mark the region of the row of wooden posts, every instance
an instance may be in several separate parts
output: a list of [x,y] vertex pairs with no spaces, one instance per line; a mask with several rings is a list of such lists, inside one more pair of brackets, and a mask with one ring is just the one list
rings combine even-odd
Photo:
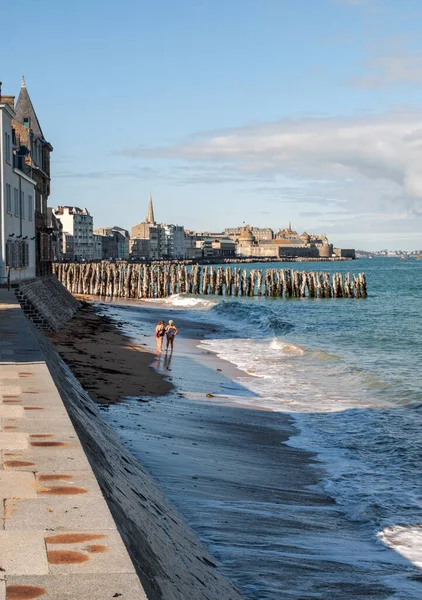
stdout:
[[192,265],[174,263],[164,264],[135,264],[124,262],[112,263],[104,261],[97,263],[54,263],[53,272],[68,290],[77,294],[124,298],[163,298],[175,294],[189,294],[239,296],[334,298],[346,297],[351,298],[365,298],[367,294],[367,287],[364,273],[355,274],[345,273],[310,272],[287,269],[254,269],[250,271],[241,268]]

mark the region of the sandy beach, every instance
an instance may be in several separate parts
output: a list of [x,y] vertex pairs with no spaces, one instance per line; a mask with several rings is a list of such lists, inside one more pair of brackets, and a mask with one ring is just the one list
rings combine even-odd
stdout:
[[93,399],[101,403],[120,402],[125,396],[162,396],[172,389],[171,383],[150,366],[155,357],[140,344],[133,344],[106,315],[98,315],[93,304],[84,303],[76,317],[72,319],[58,332],[49,334],[50,339],[63,359]]

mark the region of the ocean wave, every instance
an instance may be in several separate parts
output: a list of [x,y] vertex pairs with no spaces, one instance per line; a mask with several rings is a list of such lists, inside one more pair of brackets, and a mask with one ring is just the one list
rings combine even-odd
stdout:
[[196,309],[210,309],[214,307],[218,302],[210,299],[205,300],[205,299],[190,295],[179,294],[175,294],[165,298],[161,298],[147,299],[144,301],[155,304],[164,305],[177,308]]
[[422,568],[422,524],[417,524],[413,526],[407,526],[400,525],[384,528],[377,536],[384,544],[406,558],[421,570]]
[[279,339],[273,339],[270,344],[270,348],[276,350],[280,350],[284,353],[289,354],[303,356],[305,351],[301,347],[294,344],[285,342]]
[[230,320],[232,326],[234,321],[240,321],[252,326],[247,333],[247,337],[254,337],[255,328],[259,334],[263,333],[275,336],[287,333],[295,327],[292,324],[286,321],[269,306],[261,302],[245,302],[228,300],[224,300],[213,306],[211,311],[214,315]]

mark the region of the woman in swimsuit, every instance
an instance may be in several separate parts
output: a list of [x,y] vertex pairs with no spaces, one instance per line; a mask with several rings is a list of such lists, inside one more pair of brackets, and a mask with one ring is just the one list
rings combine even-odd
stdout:
[[162,349],[164,334],[165,336],[166,328],[164,322],[165,321],[160,321],[157,325],[155,329],[154,337],[156,338],[156,349],[157,353],[161,353]]
[[167,341],[166,351],[168,351],[169,346],[171,346],[171,351],[173,351],[173,347],[174,339],[176,336],[178,332],[178,330],[171,319],[169,322],[165,330]]

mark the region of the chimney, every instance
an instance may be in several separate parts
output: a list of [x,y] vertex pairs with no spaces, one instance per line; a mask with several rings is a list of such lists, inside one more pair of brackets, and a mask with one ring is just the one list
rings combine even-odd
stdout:
[[5,103],[13,110],[14,110],[14,104],[15,96],[5,95],[2,94],[2,83],[0,80],[0,102]]
[[1,95],[0,93],[1,99],[1,101],[5,103],[14,111],[14,104],[15,96],[11,95]]

